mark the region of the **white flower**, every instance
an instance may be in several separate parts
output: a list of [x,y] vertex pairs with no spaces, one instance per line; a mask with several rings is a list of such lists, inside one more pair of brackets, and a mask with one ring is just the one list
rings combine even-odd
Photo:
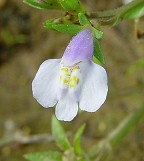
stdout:
[[32,89],[34,98],[45,108],[56,106],[55,112],[56,116],[59,120],[70,121],[76,116],[78,111],[78,106],[82,110],[90,112],[96,112],[104,102],[106,98],[108,89],[107,82],[107,76],[106,72],[104,68],[92,62],[93,46],[93,40],[91,32],[89,29],[84,29],[77,34],[71,41],[65,51],[62,59],[49,59],[42,63],[32,83]]

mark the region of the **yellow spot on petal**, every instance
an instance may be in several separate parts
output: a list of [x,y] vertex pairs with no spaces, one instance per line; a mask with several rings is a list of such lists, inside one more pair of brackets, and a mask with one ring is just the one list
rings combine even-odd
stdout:
[[67,84],[68,83],[68,79],[66,78],[65,77],[65,76],[60,75],[60,82],[64,84]]
[[62,71],[67,73],[68,71],[68,69],[66,68],[61,68],[61,72]]
[[64,84],[68,83],[68,81],[69,80],[65,79],[63,81]]
[[75,76],[71,76],[69,86],[70,88],[74,88],[79,82],[79,79]]

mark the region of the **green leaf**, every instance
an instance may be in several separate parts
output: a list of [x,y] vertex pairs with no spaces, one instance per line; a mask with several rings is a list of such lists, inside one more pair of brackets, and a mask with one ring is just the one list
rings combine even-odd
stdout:
[[73,35],[77,34],[79,31],[83,29],[83,27],[78,25],[70,24],[58,24],[56,25],[52,25],[53,29],[54,29],[60,32]]
[[94,36],[95,37],[97,38],[95,39],[101,39],[103,36],[103,32],[93,27],[92,29]]
[[97,64],[101,65],[102,64],[93,54],[93,58],[92,59],[95,64]]
[[70,149],[71,147],[71,146],[68,140],[64,130],[60,123],[59,122],[55,117],[54,115],[52,118],[52,126],[51,124],[52,128],[52,134],[57,144],[61,149],[66,150]]
[[61,6],[57,3],[58,4],[52,3],[41,3],[35,0],[24,0],[22,1],[32,7],[39,9],[61,9]]
[[80,143],[82,134],[83,134],[85,128],[85,124],[83,124],[77,131],[74,136],[73,140],[74,150],[76,154],[81,154],[81,152],[82,152]]
[[99,41],[95,38],[94,39],[94,56],[103,64],[105,64],[105,61],[102,51]]
[[[71,23],[73,22],[69,21],[66,17],[60,17],[62,18],[55,19],[51,19],[44,22],[43,25],[44,28],[56,30],[63,33],[74,35],[78,33],[78,32],[84,28],[83,26],[75,25]],[[62,24],[59,23],[64,23]]]
[[139,5],[138,5],[134,8],[128,11],[124,16],[125,19],[134,19],[139,18],[143,16],[144,16],[144,3]]
[[69,12],[77,13],[82,12],[83,14],[84,10],[84,9],[78,0],[58,0],[59,4],[60,3],[64,10],[65,10]]
[[82,25],[89,25],[90,23],[88,19],[85,15],[86,14],[80,13],[78,15],[79,23]]
[[66,17],[59,17],[61,18],[50,19],[46,21],[43,23],[43,27],[49,29],[53,29],[56,30],[53,28],[53,24],[55,28],[55,25],[67,25],[74,24]]
[[61,153],[54,151],[50,151],[46,152],[39,152],[26,154],[25,153],[24,158],[30,161],[62,161],[62,157]]
[[52,25],[56,24],[57,23],[57,19],[50,19],[48,20],[43,23],[43,27],[49,29],[53,29]]

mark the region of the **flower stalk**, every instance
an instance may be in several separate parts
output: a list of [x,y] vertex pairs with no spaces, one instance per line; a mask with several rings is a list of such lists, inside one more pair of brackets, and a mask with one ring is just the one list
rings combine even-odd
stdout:
[[88,18],[92,19],[96,19],[96,21],[98,21],[100,25],[104,25],[102,26],[109,25],[115,25],[122,19],[123,19],[125,14],[129,11],[137,7],[138,6],[144,6],[144,0],[135,0],[127,4],[116,9],[113,9],[104,11],[88,12],[85,14],[89,17]]

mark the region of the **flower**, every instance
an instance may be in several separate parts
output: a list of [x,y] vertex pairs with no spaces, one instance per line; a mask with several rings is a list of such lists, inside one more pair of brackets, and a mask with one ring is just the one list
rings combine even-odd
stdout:
[[78,106],[82,110],[90,112],[94,112],[97,111],[106,99],[108,89],[107,82],[107,75],[105,69],[99,65],[92,62],[93,46],[93,38],[90,30],[87,28],[78,33],[76,36],[74,36],[68,45],[61,59],[49,59],[43,62],[40,67],[32,83],[32,89],[34,98],[45,108],[56,106],[55,112],[56,116],[59,120],[70,121],[76,116],[78,111]]

